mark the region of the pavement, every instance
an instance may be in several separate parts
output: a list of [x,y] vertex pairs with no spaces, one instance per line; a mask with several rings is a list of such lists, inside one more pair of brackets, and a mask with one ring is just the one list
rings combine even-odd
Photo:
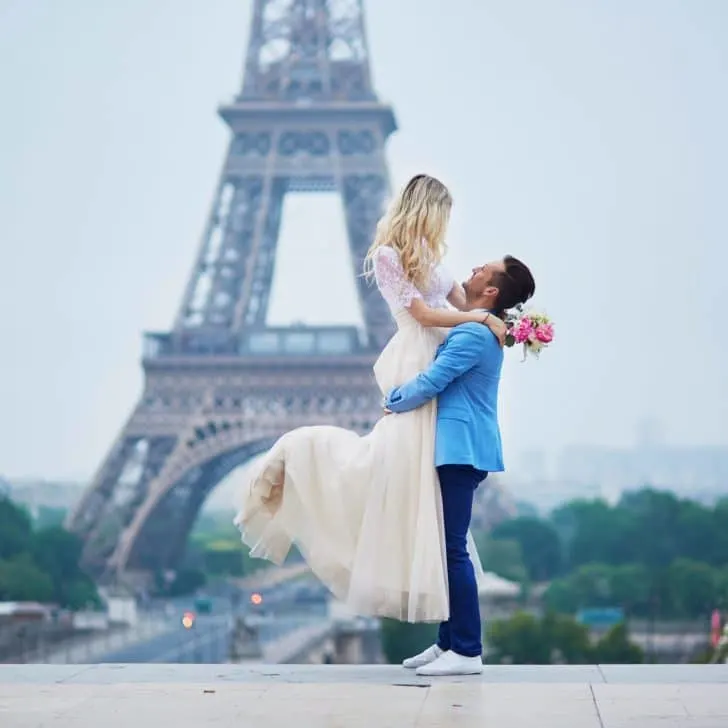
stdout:
[[0,725],[4,728],[90,728],[102,725],[106,728],[150,728],[162,723],[180,728],[213,726],[323,728],[488,728],[673,728],[726,728],[728,724],[728,665],[487,666],[482,676],[451,678],[420,678],[398,666],[212,665],[99,665],[0,665]]

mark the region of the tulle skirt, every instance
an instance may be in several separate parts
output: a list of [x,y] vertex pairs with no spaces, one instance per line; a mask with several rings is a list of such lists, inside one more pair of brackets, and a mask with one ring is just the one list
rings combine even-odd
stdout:
[[[413,622],[445,621],[449,615],[441,492],[434,464],[436,405],[435,400],[415,410],[382,417],[365,437],[332,425],[297,428],[280,438],[255,468],[245,490],[242,505],[235,522],[252,554],[281,565],[294,542],[315,575],[356,614],[387,617]],[[382,394],[405,382],[430,365],[445,333],[442,329],[424,328],[405,311],[397,315],[398,330],[383,350],[373,369]],[[484,573],[470,534],[468,545],[478,579]]]

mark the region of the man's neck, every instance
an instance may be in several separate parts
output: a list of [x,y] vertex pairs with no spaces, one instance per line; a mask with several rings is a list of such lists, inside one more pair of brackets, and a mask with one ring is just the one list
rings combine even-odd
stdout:
[[485,302],[483,301],[478,301],[467,304],[467,311],[482,311],[486,312],[495,313],[495,309],[490,301]]

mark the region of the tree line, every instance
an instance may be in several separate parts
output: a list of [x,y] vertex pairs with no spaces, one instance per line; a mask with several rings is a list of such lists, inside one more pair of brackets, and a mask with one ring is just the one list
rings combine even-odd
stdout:
[[546,607],[557,612],[573,613],[582,608],[606,606],[622,607],[629,616],[685,619],[706,617],[715,608],[728,608],[728,498],[709,506],[665,492],[646,488],[625,494],[614,506],[600,500],[576,500],[559,507],[546,518],[522,517],[501,523],[489,534],[480,534],[478,545],[485,568],[527,585],[549,583],[543,598]]
[[[644,662],[645,656],[641,648],[630,642],[625,623],[618,624],[595,640],[591,638],[588,628],[569,616],[549,613],[540,618],[523,612],[519,612],[507,619],[489,621],[486,614],[484,642],[487,651],[486,663],[493,664],[632,664]],[[381,639],[383,652],[388,662],[395,664],[419,652],[434,642],[437,634],[437,626],[430,624],[414,624],[385,619],[382,623]]]
[[82,541],[76,536],[66,531],[59,525],[35,526],[28,513],[6,496],[0,496],[0,601],[33,601],[54,604],[64,608],[77,609],[99,604],[99,598],[94,583],[80,568]]

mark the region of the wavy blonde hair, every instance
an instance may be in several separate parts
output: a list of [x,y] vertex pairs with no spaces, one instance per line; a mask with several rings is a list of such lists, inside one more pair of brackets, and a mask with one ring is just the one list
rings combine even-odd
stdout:
[[376,250],[382,246],[391,246],[399,255],[405,275],[409,281],[421,290],[427,287],[434,266],[440,262],[445,252],[444,238],[449,221],[452,204],[452,197],[447,187],[437,179],[428,175],[422,174],[413,177],[400,192],[378,224],[374,240],[367,253],[364,263],[364,273],[370,278],[373,274],[373,260]]

